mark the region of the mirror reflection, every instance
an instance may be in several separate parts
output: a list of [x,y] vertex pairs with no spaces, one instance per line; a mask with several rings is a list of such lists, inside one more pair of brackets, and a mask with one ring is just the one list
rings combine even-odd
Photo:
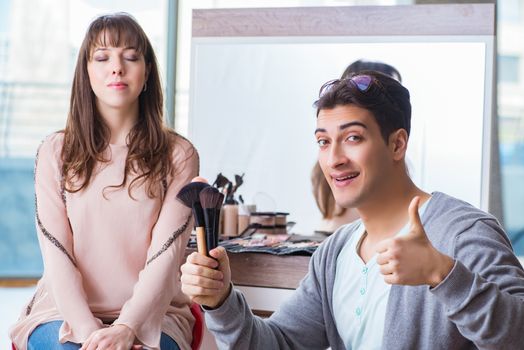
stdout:
[[403,83],[410,91],[413,109],[412,130],[408,152],[408,161],[411,175],[417,185],[427,191],[440,190],[484,208],[487,195],[482,189],[486,185],[486,162],[489,157],[489,132],[490,104],[489,77],[485,75],[486,59],[490,43],[478,38],[408,38],[394,42],[377,38],[367,40],[374,43],[350,42],[348,38],[317,38],[194,38],[191,78],[189,136],[199,151],[201,159],[201,174],[212,179],[220,172],[227,174],[245,174],[243,187],[241,193],[247,204],[257,204],[258,211],[284,211],[290,213],[289,220],[297,221],[294,232],[308,234],[318,228],[321,217],[313,196],[310,175],[316,160],[317,147],[313,134],[315,127],[315,110],[312,106],[318,95],[318,89],[325,81],[339,77],[349,63],[362,58],[390,63],[401,72]]

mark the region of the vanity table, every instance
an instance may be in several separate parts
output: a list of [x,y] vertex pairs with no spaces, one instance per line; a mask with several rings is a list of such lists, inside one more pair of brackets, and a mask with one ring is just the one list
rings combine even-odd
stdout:
[[[232,281],[235,287],[243,292],[247,301],[254,313],[260,316],[266,317],[276,310],[282,301],[286,299],[298,286],[303,277],[307,274],[310,256],[290,255],[276,255],[260,253],[233,253],[227,252],[230,262],[232,277]],[[193,248],[186,248],[186,256],[197,250]]]

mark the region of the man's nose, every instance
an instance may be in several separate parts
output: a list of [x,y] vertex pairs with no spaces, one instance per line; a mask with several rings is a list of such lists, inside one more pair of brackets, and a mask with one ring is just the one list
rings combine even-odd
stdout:
[[330,149],[328,159],[327,165],[331,168],[336,168],[343,164],[345,164],[348,160],[341,146],[335,143],[334,143]]

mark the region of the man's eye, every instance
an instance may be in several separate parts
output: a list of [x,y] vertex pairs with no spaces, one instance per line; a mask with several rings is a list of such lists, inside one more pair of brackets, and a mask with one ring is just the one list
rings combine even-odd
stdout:
[[355,135],[351,135],[347,137],[347,140],[353,142],[357,142],[363,139],[359,136]]
[[327,141],[323,139],[319,139],[318,141],[317,139],[317,143],[319,147],[325,147],[323,146],[327,145]]

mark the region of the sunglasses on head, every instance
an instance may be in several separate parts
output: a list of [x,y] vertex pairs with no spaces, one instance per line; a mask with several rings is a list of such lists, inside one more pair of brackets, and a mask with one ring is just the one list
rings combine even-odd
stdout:
[[319,97],[323,95],[336,85],[345,82],[347,86],[355,88],[361,93],[365,94],[374,86],[378,88],[378,91],[382,93],[393,105],[398,106],[396,102],[389,94],[378,79],[370,75],[361,75],[357,74],[349,78],[341,79],[337,79],[329,81],[322,86],[319,93]]
[[350,78],[342,79],[337,79],[331,80],[322,85],[321,90],[320,88],[319,96],[323,95],[336,85],[337,85],[345,81],[349,84],[350,82],[352,86],[357,88],[361,92],[366,92],[370,87],[373,80],[372,76],[364,75],[357,75]]
[[348,83],[352,83],[358,90],[364,93],[368,91],[372,83],[376,82],[379,86],[380,87],[381,87],[380,83],[375,79],[372,77],[368,75],[357,75],[348,79]]

